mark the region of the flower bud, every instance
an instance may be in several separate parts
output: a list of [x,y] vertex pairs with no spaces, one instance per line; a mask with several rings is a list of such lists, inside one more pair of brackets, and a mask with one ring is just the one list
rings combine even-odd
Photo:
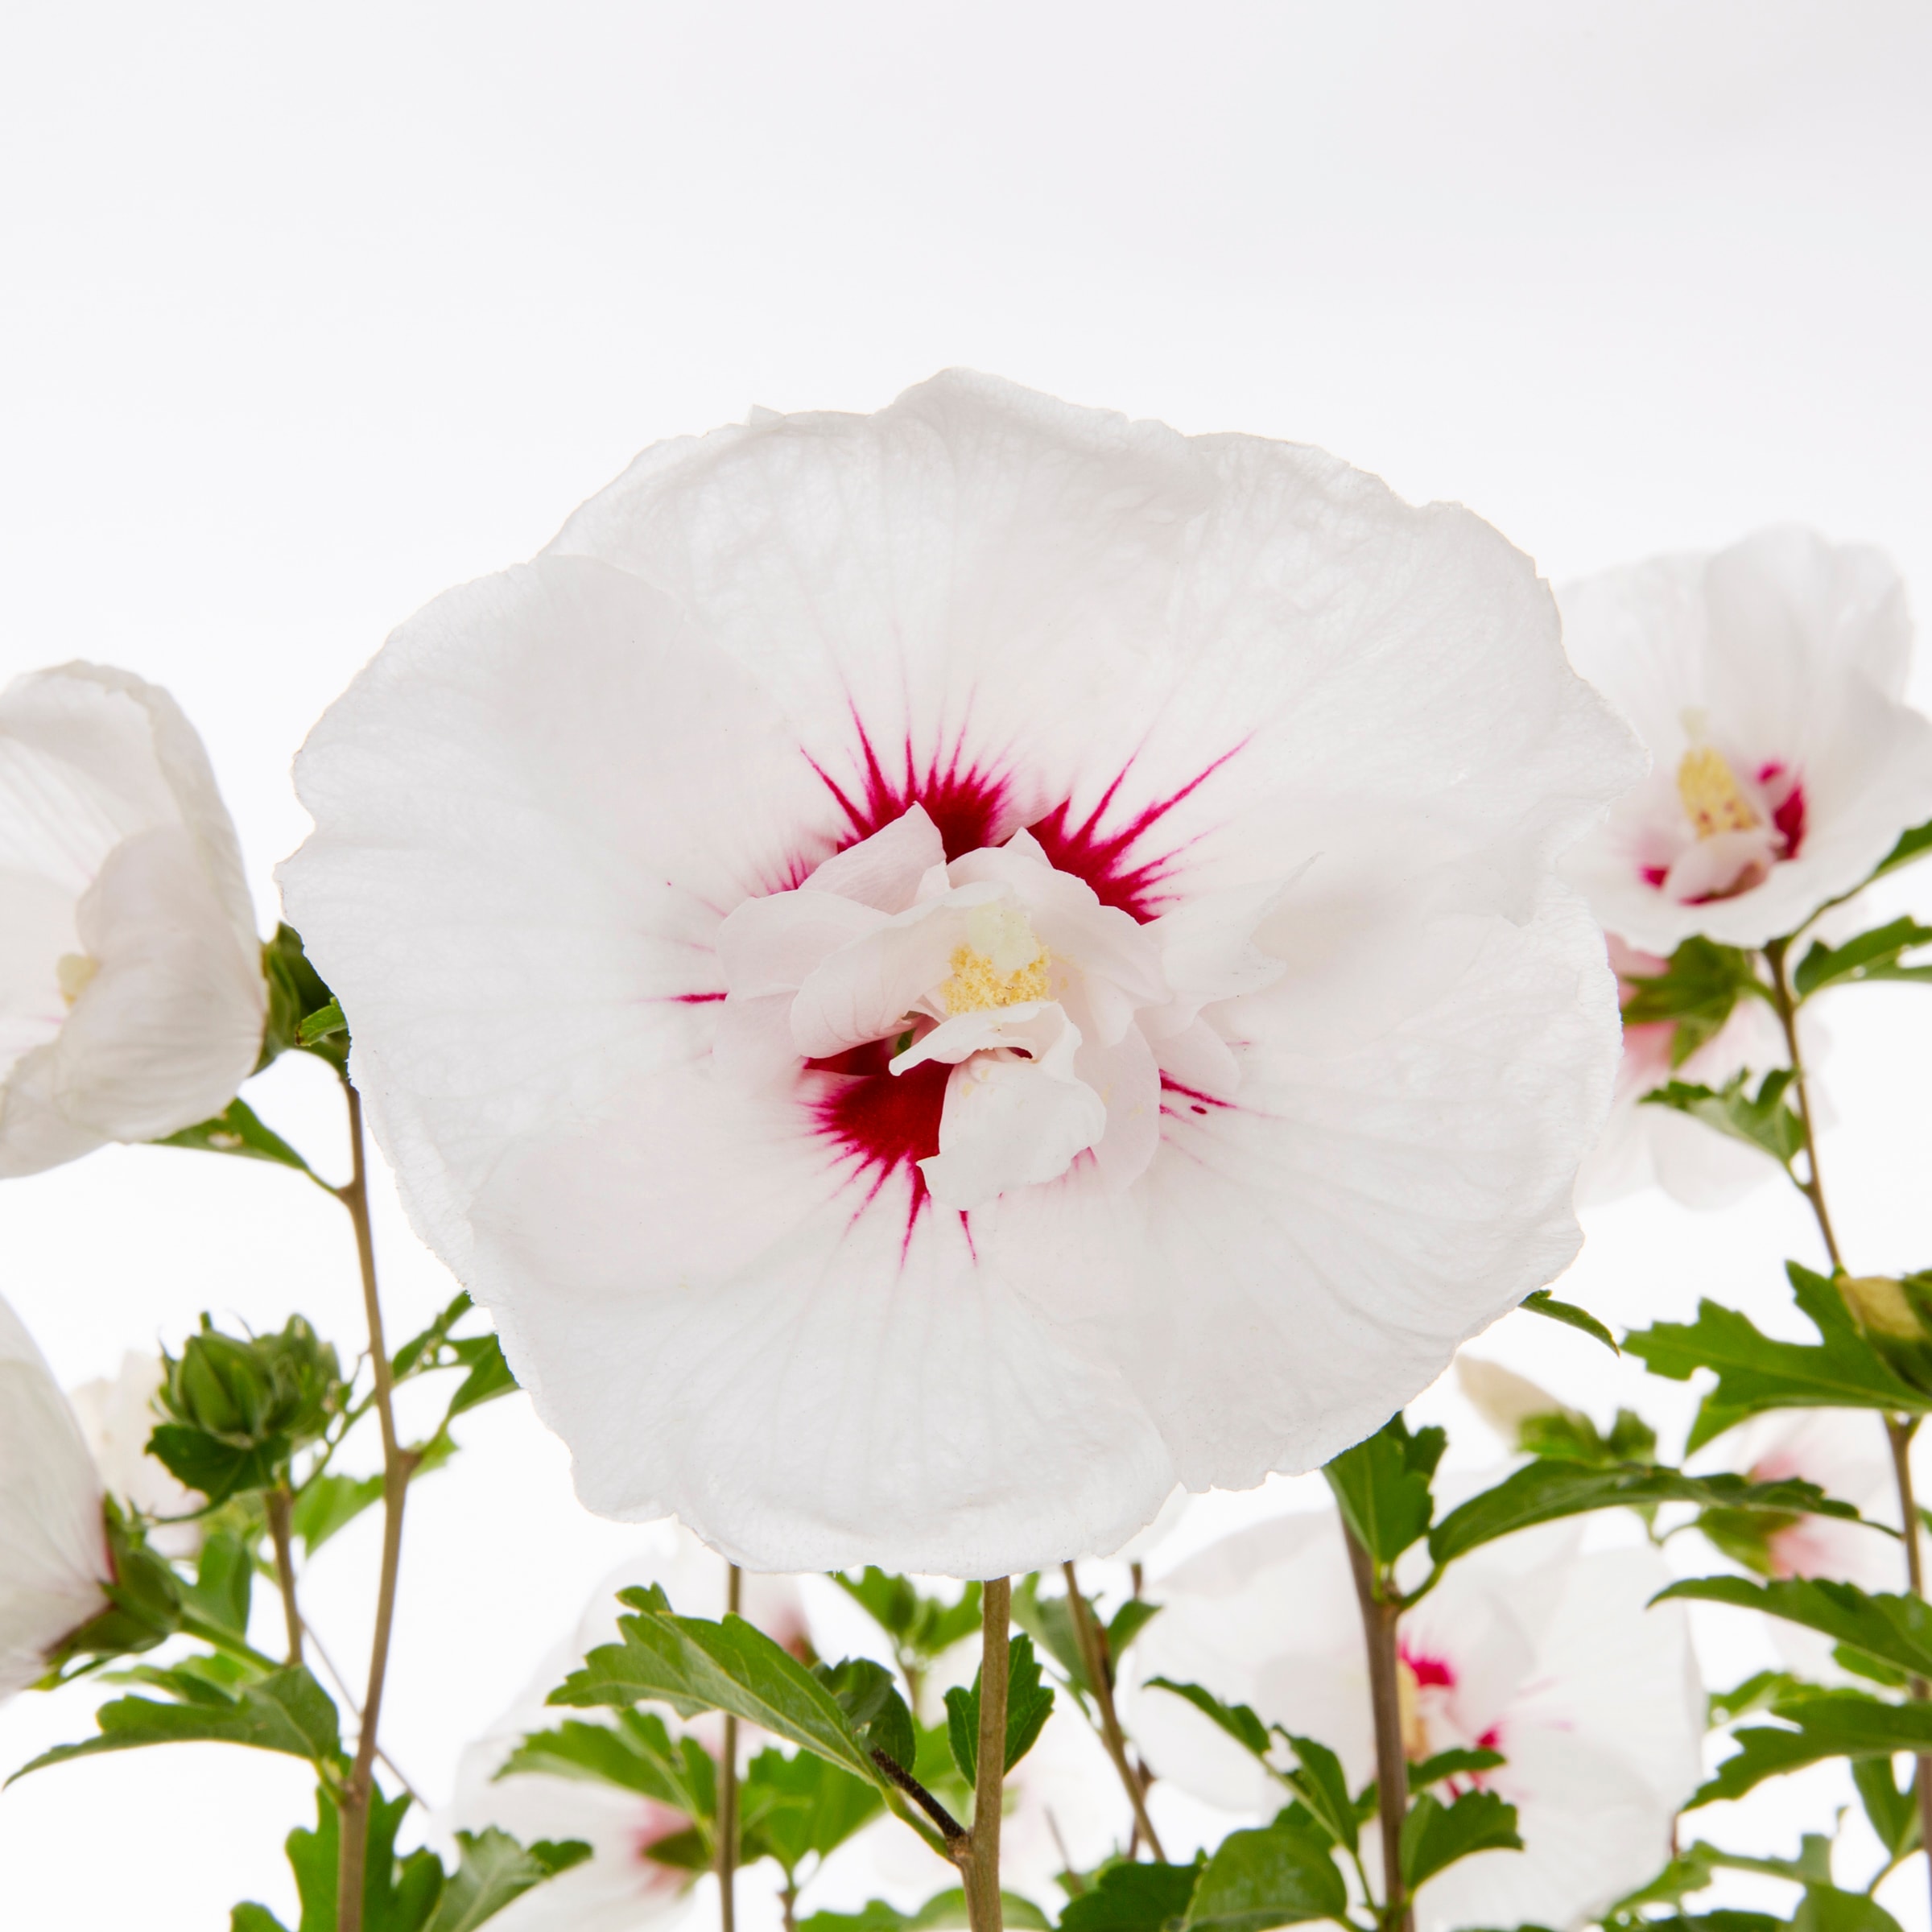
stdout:
[[303,1317],[292,1317],[281,1331],[241,1340],[215,1331],[204,1314],[201,1330],[189,1338],[179,1358],[167,1358],[167,1373],[159,1396],[162,1407],[175,1419],[233,1445],[246,1446],[283,1436],[292,1448],[320,1435],[339,1406],[343,1385],[334,1348],[321,1342]]
[[1839,1287],[1857,1323],[1866,1332],[1899,1340],[1916,1341],[1927,1340],[1927,1331],[1920,1319],[1913,1298],[1900,1279],[1885,1277],[1839,1278]]

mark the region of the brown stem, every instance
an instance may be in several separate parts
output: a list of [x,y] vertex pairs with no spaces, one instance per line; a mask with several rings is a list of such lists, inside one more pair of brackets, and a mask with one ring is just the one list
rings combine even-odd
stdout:
[[1070,1560],[1062,1563],[1072,1622],[1099,1712],[1102,1740],[1129,1797],[1138,1837],[1146,1842],[1157,1862],[1166,1863],[1164,1852],[1148,1813],[1142,1778],[1129,1758],[1125,1736],[1117,1717],[1113,1691],[1111,1666],[1101,1633],[1079,1587],[1075,1563]]
[[[719,1885],[721,1932],[735,1932],[735,1874],[737,1856],[738,1823],[738,1790],[737,1762],[739,1720],[728,1713],[724,1719],[722,1751],[718,1790],[716,1868]],[[741,1612],[742,1573],[737,1566],[727,1561],[726,1614],[737,1616]]]
[[970,1851],[970,1834],[919,1780],[881,1750],[873,1749],[871,1758],[890,1781],[919,1806],[940,1831],[948,1856],[963,1864]]
[[1373,1558],[1344,1524],[1344,1528],[1361,1615],[1368,1667],[1375,1737],[1385,1893],[1379,1920],[1386,1932],[1413,1932],[1414,1918],[1408,1904],[1401,1859],[1401,1838],[1408,1806],[1407,1763],[1402,1735],[1397,1636],[1400,1604],[1385,1591]]
[[1819,1166],[1806,1071],[1797,1030],[1797,1007],[1786,976],[1785,957],[1789,940],[1774,941],[1764,950],[1772,976],[1772,999],[1784,1036],[1806,1159],[1807,1179],[1798,1183],[1812,1209],[1833,1269],[1842,1271],[1843,1263],[1826,1203]]
[[297,1604],[291,1527],[292,1498],[286,1484],[279,1484],[266,1493],[266,1513],[274,1550],[278,1582],[283,1608],[288,1663],[292,1666],[303,1663],[303,1626]]
[[[1901,1509],[1909,1588],[1913,1597],[1924,1597],[1924,1581],[1919,1521],[1909,1459],[1910,1447],[1918,1425],[1918,1418],[1886,1417],[1885,1422]],[[1916,1761],[1916,1785],[1922,1842],[1928,1860],[1928,1882],[1932,1885],[1932,1756],[1920,1756]],[[1915,1701],[1925,1702],[1932,1693],[1925,1678],[1915,1676],[1908,1679],[1909,1696]]]
[[391,1369],[383,1332],[368,1200],[366,1159],[360,1096],[345,1076],[353,1164],[351,1181],[336,1191],[353,1223],[367,1321],[374,1397],[383,1449],[384,1532],[369,1671],[355,1759],[339,1799],[337,1932],[362,1932],[368,1820],[380,1713],[393,1628],[405,1499],[415,1457],[402,1450],[395,1431]]
[[982,1592],[982,1651],[973,1820],[965,1845],[957,1855],[962,1865],[970,1932],[1004,1932],[1000,1880],[1000,1844],[1008,1699],[1009,1639],[1011,1597],[1010,1578],[986,1580]]
[[795,1905],[798,1894],[795,1885],[787,1883],[782,1889],[779,1894],[783,1932],[796,1932]]

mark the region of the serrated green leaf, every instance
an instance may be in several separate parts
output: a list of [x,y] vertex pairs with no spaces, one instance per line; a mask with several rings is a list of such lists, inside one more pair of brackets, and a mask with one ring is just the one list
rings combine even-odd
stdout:
[[858,1743],[868,1752],[881,1752],[902,1769],[910,1769],[917,1753],[917,1739],[914,1722],[891,1674],[875,1661],[861,1658],[819,1666],[812,1674],[832,1693]]
[[1853,1506],[1827,1497],[1815,1485],[1791,1479],[1757,1484],[1736,1474],[1695,1477],[1677,1469],[1641,1465],[1600,1468],[1538,1459],[1453,1509],[1430,1534],[1430,1554],[1439,1567],[1474,1548],[1534,1525],[1612,1507],[1645,1508],[1666,1502],[1682,1501],[1729,1509],[1763,1509],[1856,1518]]
[[1611,1331],[1602,1322],[1577,1305],[1556,1300],[1547,1289],[1532,1292],[1519,1305],[1520,1311],[1536,1315],[1575,1329],[1608,1348],[1613,1354],[1621,1352]]
[[266,1907],[249,1901],[236,1905],[231,1911],[230,1932],[288,1932],[288,1929]]
[[[872,1900],[857,1913],[819,1912],[799,1922],[798,1932],[936,1932],[936,1929],[967,1926],[968,1921],[963,1888],[955,1888],[935,1896],[914,1913],[907,1913],[881,1901]],[[1037,1905],[1020,1894],[1001,1893],[1003,1922],[1023,1932],[1050,1932],[1050,1922]]]
[[833,1695],[782,1648],[741,1617],[729,1617],[722,1623],[673,1616],[661,1589],[625,1590],[619,1598],[634,1612],[620,1619],[621,1641],[592,1650],[582,1667],[549,1696],[551,1703],[582,1707],[660,1701],[685,1716],[708,1708],[727,1711],[873,1782],[886,1785],[885,1775],[857,1738]]
[[1871,876],[1876,878],[1916,860],[1932,850],[1932,820],[1905,832]]
[[1313,1820],[1335,1840],[1352,1853],[1358,1848],[1358,1831],[1356,1810],[1340,1760],[1331,1748],[1311,1739],[1283,1732],[1298,1761],[1295,1769],[1280,1775],[1299,1797]]
[[[1022,1633],[1009,1639],[1008,1699],[1005,1770],[1009,1773],[1031,1749],[1052,1710],[1054,1695],[1051,1686],[1045,1682],[1030,1638]],[[953,1761],[969,1788],[976,1779],[980,1681],[977,1673],[970,1688],[955,1687],[947,1692],[947,1734]]]
[[1428,1879],[1462,1858],[1487,1850],[1522,1850],[1515,1808],[1493,1792],[1477,1790],[1463,1793],[1446,1806],[1431,1793],[1424,1793],[1415,1799],[1402,1825],[1400,1855],[1405,1880],[1411,1891],[1419,1889]]
[[300,1048],[312,1048],[338,1034],[347,1034],[347,1023],[338,1001],[332,996],[327,1004],[302,1018],[297,1026],[295,1043]]
[[1041,1596],[1039,1575],[1034,1574],[1025,1577],[1012,1592],[1012,1619],[1059,1667],[1075,1690],[1089,1697],[1094,1693],[1068,1600],[1063,1594]]
[[1660,1592],[1656,1601],[1674,1598],[1719,1603],[1755,1611],[1821,1632],[1838,1642],[1911,1675],[1932,1676],[1932,1605],[1908,1595],[1869,1595],[1852,1584],[1821,1579],[1789,1579],[1758,1585],[1742,1578],[1715,1576],[1681,1580]]
[[457,1364],[466,1368],[469,1373],[450,1400],[445,1421],[498,1397],[518,1392],[519,1386],[504,1356],[497,1336],[493,1332],[483,1335],[457,1340],[451,1344]]
[[250,1550],[240,1538],[225,1531],[207,1535],[199,1554],[196,1583],[178,1585],[183,1604],[206,1621],[239,1637],[246,1637],[251,1603],[254,1566]]
[[1104,1628],[1106,1654],[1117,1669],[1123,1655],[1141,1633],[1160,1614],[1161,1606],[1142,1598],[1129,1598]]
[[1059,1932],[1161,1932],[1172,1922],[1183,1920],[1202,1870],[1201,1865],[1131,1862],[1122,1860],[1104,1867],[1085,1890],[1071,1900],[1061,1915]]
[[1212,1932],[1267,1932],[1268,1928],[1344,1917],[1348,1904],[1348,1887],[1327,1839],[1315,1830],[1279,1820],[1265,1828],[1234,1832],[1221,1841],[1194,1889],[1185,1924],[1187,1928],[1211,1928]]
[[764,1855],[774,1857],[790,1877],[809,1854],[824,1858],[879,1814],[883,1803],[877,1789],[803,1751],[789,1757],[775,1749],[761,1752],[752,1759],[740,1789],[741,1856],[747,1864]]
[[1897,1920],[1873,1899],[1863,1893],[1846,1892],[1835,1888],[1808,1887],[1791,1922],[1792,1932],[1902,1932]]
[[341,1756],[336,1707],[308,1670],[298,1666],[283,1669],[241,1687],[233,1698],[210,1699],[206,1684],[196,1684],[192,1703],[160,1703],[147,1698],[126,1697],[104,1703],[94,1712],[100,1735],[78,1744],[58,1747],[34,1759],[7,1781],[56,1764],[102,1753],[171,1743],[202,1741],[227,1742],[290,1755],[320,1764],[334,1764]]
[[[299,935],[284,923],[261,950],[268,993],[268,1014],[257,1071],[284,1052],[296,1050],[310,1052],[341,1071],[346,1068],[350,1042],[345,1026],[318,1029],[314,1024],[332,1009],[339,1017],[340,1007],[305,953]],[[308,1023],[308,1037],[303,1037],[305,1023]]]
[[1787,1167],[1804,1144],[1803,1125],[1785,1096],[1793,1077],[1789,1069],[1779,1067],[1765,1074],[1754,1096],[1748,1090],[1748,1075],[1741,1070],[1720,1088],[1673,1080],[1642,1096],[1640,1104],[1666,1107],[1682,1112],[1726,1135],[1756,1147]]
[[1418,1791],[1443,1780],[1494,1769],[1507,1761],[1503,1754],[1492,1750],[1455,1748],[1439,1752],[1411,1767],[1407,1778],[1410,1791]]
[[1728,1690],[1709,1693],[1707,1701],[1707,1728],[1715,1728],[1734,1724],[1746,1716],[1769,1710],[1788,1695],[1801,1694],[1811,1686],[1787,1671],[1768,1670],[1757,1672]]
[[165,1422],[155,1427],[147,1447],[184,1485],[205,1496],[210,1505],[217,1505],[236,1495],[275,1487],[292,1449],[291,1439],[279,1434],[258,1443],[237,1444],[184,1423]]
[[1853,1760],[1850,1769],[1866,1816],[1889,1857],[1898,1860],[1920,1848],[1921,1824],[1915,1782],[1910,1782],[1901,1790],[1897,1783],[1892,1761],[1881,1756]]
[[638,1793],[707,1824],[715,1816],[716,1789],[713,1761],[694,1739],[673,1739],[663,1719],[655,1713],[625,1709],[613,1724],[568,1720],[554,1729],[526,1734],[494,1774],[497,1780],[527,1773],[586,1779]]
[[152,1145],[205,1151],[270,1162],[298,1170],[312,1179],[316,1179],[308,1162],[295,1149],[266,1127],[246,1103],[237,1097],[217,1116],[157,1139]]
[[1743,949],[1720,945],[1700,935],[1682,941],[1660,975],[1626,976],[1622,1013],[1625,1026],[1673,1023],[1670,1064],[1677,1067],[1722,1030],[1740,999],[1768,995],[1757,976],[1752,956]]
[[1399,1412],[1377,1431],[1331,1459],[1323,1470],[1345,1520],[1357,1541],[1381,1563],[1391,1563],[1428,1531],[1435,1508],[1429,1482],[1446,1444],[1446,1432],[1436,1426],[1411,1433]]
[[1740,1751],[1719,1765],[1715,1775],[1690,1799],[1685,1809],[1742,1795],[1767,1779],[1828,1758],[1888,1757],[1900,1752],[1932,1753],[1932,1704],[1892,1703],[1857,1690],[1821,1690],[1780,1699],[1771,1712],[1792,1728],[1752,1727],[1732,1733]]
[[869,1566],[859,1576],[835,1571],[832,1578],[892,1637],[900,1650],[920,1663],[928,1662],[980,1629],[981,1586],[968,1582],[959,1598],[950,1602],[921,1593],[909,1579]]
[[543,1841],[527,1847],[499,1830],[492,1827],[476,1835],[459,1831],[456,1835],[461,1857],[456,1871],[448,1875],[423,1932],[471,1932],[546,1880],[592,1857],[592,1846],[579,1840]]
[[1163,1690],[1185,1699],[1258,1759],[1266,1762],[1271,1739],[1268,1729],[1252,1708],[1245,1704],[1226,1704],[1199,1685],[1181,1683],[1162,1676],[1148,1680],[1149,1687]]
[[359,1479],[325,1472],[310,1479],[295,1496],[291,1514],[291,1529],[309,1556],[382,1497],[384,1483],[380,1474]]
[[1660,1323],[1626,1336],[1624,1347],[1655,1373],[1682,1381],[1703,1367],[1717,1372],[1718,1385],[1705,1398],[1686,1448],[1694,1451],[1748,1416],[1773,1408],[1850,1407],[1919,1414],[1932,1408],[1932,1399],[1894,1373],[1861,1334],[1831,1280],[1792,1261],[1786,1265],[1798,1305],[1820,1335],[1817,1344],[1785,1342],[1763,1335],[1744,1315],[1707,1300],[1701,1302],[1695,1324]]
[[1885,979],[1932,980],[1932,968],[1901,967],[1899,962],[1903,953],[1932,944],[1932,927],[1923,926],[1910,917],[1902,917],[1849,939],[1836,948],[1820,941],[1814,943],[1794,973],[1793,985],[1801,1001],[1832,984]]

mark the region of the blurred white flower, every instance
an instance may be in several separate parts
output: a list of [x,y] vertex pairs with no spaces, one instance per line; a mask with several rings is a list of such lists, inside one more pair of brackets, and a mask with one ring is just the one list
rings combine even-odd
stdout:
[[749,1564],[799,1571],[856,1564],[980,1577],[1121,1546],[1169,1495],[1317,1465],[1434,1378],[1458,1340],[1555,1275],[1578,1246],[1570,1196],[1609,1096],[1616,1015],[1599,939],[1553,865],[1638,769],[1634,745],[1562,657],[1553,603],[1525,558],[1460,509],[1406,506],[1378,481],[1315,451],[1236,435],[1191,438],[955,371],[872,415],[776,416],[647,451],[532,564],[449,592],[402,626],[312,734],[297,769],[316,832],[283,872],[292,917],[353,1023],[358,1080],[420,1228],[481,1302],[592,1509],[621,1520],[676,1514]]
[[[1508,1762],[1480,1781],[1517,1806],[1524,1852],[1479,1853],[1425,1884],[1415,1903],[1418,1932],[1478,1925],[1569,1926],[1654,1874],[1667,1852],[1674,1812],[1699,1781],[1704,1709],[1682,1605],[1645,1606],[1671,1578],[1660,1556],[1645,1549],[1578,1555],[1576,1532],[1567,1524],[1514,1536],[1470,1554],[1402,1622],[1399,1633],[1408,1753],[1414,1761],[1451,1748],[1495,1748]],[[1195,1683],[1335,1750],[1356,1787],[1373,1777],[1373,1721],[1359,1613],[1338,1517],[1327,1511],[1280,1518],[1230,1537],[1182,1564],[1150,1591],[1165,1607],[1130,1652],[1138,1683],[1129,1724],[1156,1773],[1208,1802],[1253,1816],[1278,1810],[1283,1791],[1231,1740],[1178,1696],[1144,1686],[1154,1674]]]
[[112,1578],[103,1521],[103,1499],[94,1464],[72,1410],[30,1335],[4,1300],[0,1300],[0,1700],[31,1684],[46,1673],[48,1652],[108,1607],[102,1586]]
[[159,1138],[221,1112],[256,1064],[267,1001],[257,932],[234,832],[199,738],[167,693],[121,671],[79,663],[19,677],[0,694],[0,1176],[29,1174],[78,1157],[108,1141]]
[[1932,723],[1902,703],[1912,636],[1903,587],[1893,565],[1873,549],[1833,546],[1808,530],[1781,526],[1761,531],[1715,555],[1666,557],[1611,570],[1561,591],[1565,638],[1573,663],[1621,708],[1653,755],[1651,776],[1614,807],[1605,825],[1576,847],[1569,867],[1604,927],[1637,947],[1666,956],[1692,934],[1746,947],[1795,931],[1824,901],[1856,887],[1905,829],[1932,819]]
[[[649,1546],[610,1574],[593,1593],[574,1634],[552,1650],[512,1704],[461,1754],[454,1798],[436,1814],[434,1826],[444,1834],[496,1827],[526,1843],[538,1839],[580,1839],[592,1847],[592,1858],[526,1894],[491,1922],[505,1932],[630,1932],[630,1927],[667,1926],[686,1914],[693,1900],[691,1874],[650,1857],[652,1845],[687,1828],[689,1820],[663,1803],[593,1780],[522,1773],[499,1780],[495,1774],[526,1736],[566,1722],[606,1722],[608,1713],[550,1706],[545,1700],[593,1647],[619,1640],[620,1589],[659,1583],[678,1613],[716,1620],[726,1612],[724,1563],[680,1527],[658,1525]],[[741,1613],[789,1649],[803,1649],[810,1641],[803,1601],[793,1577],[747,1575],[741,1581]],[[662,1709],[667,1724],[700,1738],[715,1757],[721,1746],[722,1722],[712,1713],[683,1725]],[[749,1726],[740,1727],[742,1756],[769,1741]]]
[[[1580,1205],[1600,1204],[1655,1183],[1687,1208],[1712,1210],[1727,1206],[1780,1174],[1770,1157],[1673,1108],[1642,1104],[1644,1096],[1674,1080],[1719,1088],[1740,1071],[1758,1076],[1786,1063],[1785,1049],[1777,1017],[1766,1001],[1748,996],[1740,1000],[1724,1026],[1674,1067],[1671,1064],[1678,1023],[1670,1021],[1625,1024],[1614,1097],[1602,1137],[1580,1171],[1577,1197]],[[1814,1118],[1823,1127],[1833,1117],[1817,1071],[1827,1056],[1830,1037],[1814,1012],[1806,1009],[1799,1020]],[[1636,990],[1637,978],[1663,973],[1669,961],[1608,936],[1609,957],[1626,1003]]]
[[[126,1351],[118,1376],[93,1379],[68,1391],[68,1397],[105,1491],[150,1519],[182,1516],[202,1506],[206,1498],[187,1488],[158,1459],[147,1453],[147,1441],[160,1418],[153,1402],[166,1374],[159,1356]],[[168,1522],[155,1522],[147,1534],[150,1545],[168,1557],[192,1557],[202,1542],[202,1525],[199,1521]]]

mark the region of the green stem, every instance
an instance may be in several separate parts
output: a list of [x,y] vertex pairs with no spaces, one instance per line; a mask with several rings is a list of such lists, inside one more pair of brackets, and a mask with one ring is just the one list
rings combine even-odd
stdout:
[[982,1591],[982,1650],[974,1809],[971,1829],[958,1856],[962,1865],[970,1932],[1004,1932],[1000,1880],[1000,1846],[1007,1715],[1011,1579],[988,1579]]
[[[722,1752],[718,1790],[716,1867],[719,1884],[721,1932],[736,1932],[735,1880],[739,1831],[737,1771],[738,1719],[728,1713],[724,1719]],[[727,1562],[726,1614],[737,1616],[741,1612],[742,1573],[737,1566]]]
[[1157,1861],[1166,1863],[1165,1852],[1147,1811],[1145,1783],[1128,1757],[1125,1736],[1117,1715],[1113,1693],[1111,1667],[1099,1627],[1078,1585],[1075,1563],[1067,1560],[1063,1565],[1071,1619],[1099,1712],[1100,1737],[1128,1796],[1134,1818],[1137,1840],[1145,1841]]
[[1384,1895],[1379,1920],[1385,1932],[1414,1932],[1401,1860],[1402,1832],[1408,1809],[1407,1761],[1402,1738],[1397,1629],[1402,1604],[1389,1592],[1373,1557],[1344,1525],[1344,1532],[1362,1619],[1369,1676],[1377,1759],[1378,1804],[1381,1831]]
[[1797,1028],[1797,1008],[1786,972],[1788,939],[1772,942],[1763,952],[1772,976],[1771,1001],[1780,1022],[1793,1078],[1791,1086],[1802,1132],[1807,1179],[1796,1183],[1810,1205],[1833,1269],[1842,1270],[1844,1265],[1825,1200],[1805,1066]]
[[384,1531],[369,1670],[355,1759],[339,1802],[340,1839],[336,1932],[362,1932],[368,1821],[381,1711],[394,1621],[405,1501],[414,1459],[399,1443],[394,1420],[391,1372],[382,1326],[369,1207],[365,1150],[360,1096],[345,1075],[343,1087],[348,1108],[353,1166],[351,1180],[336,1191],[353,1223],[367,1322],[374,1397],[383,1449]]
[[304,1631],[297,1602],[291,1528],[292,1498],[286,1483],[279,1483],[266,1495],[266,1513],[274,1550],[278,1582],[283,1611],[289,1665],[302,1664]]

